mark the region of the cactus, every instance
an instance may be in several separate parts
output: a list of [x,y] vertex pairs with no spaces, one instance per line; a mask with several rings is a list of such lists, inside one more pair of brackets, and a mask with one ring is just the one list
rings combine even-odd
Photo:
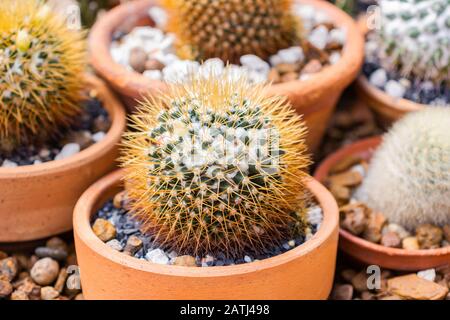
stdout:
[[265,59],[280,50],[296,44],[299,40],[299,21],[291,12],[291,0],[165,0],[165,4],[170,13],[168,30],[176,34],[178,53],[181,57],[188,59],[194,59],[199,61],[217,57],[232,63],[238,63],[241,56],[247,54],[253,54]]
[[381,64],[385,69],[394,71],[405,77],[432,81],[438,84],[450,80],[450,6],[448,0],[379,0],[380,10],[380,28],[375,36],[378,42],[378,54]]
[[436,107],[408,115],[394,125],[384,138],[382,144],[375,153],[371,161],[367,175],[362,185],[356,193],[357,198],[366,202],[370,207],[383,213],[392,222],[398,223],[413,231],[419,224],[428,223],[442,226],[450,223],[450,109]]
[[261,86],[250,86],[245,78],[233,79],[227,69],[220,78],[206,77],[193,77],[189,83],[172,85],[169,94],[143,102],[138,113],[132,116],[134,130],[125,135],[122,164],[126,169],[125,186],[131,205],[131,212],[143,223],[143,231],[151,231],[158,243],[169,250],[175,250],[181,254],[202,255],[221,252],[228,256],[241,257],[244,252],[259,252],[293,236],[303,234],[306,226],[304,205],[308,198],[304,184],[305,170],[310,160],[305,154],[305,125],[282,97],[263,97]]
[[69,29],[63,18],[52,12],[48,6],[37,0],[1,0],[0,5],[0,68],[2,76],[0,78],[0,148],[4,150],[13,148],[19,144],[37,141],[41,138],[51,136],[57,133],[59,129],[70,123],[72,118],[81,111],[80,101],[82,94],[83,83],[80,79],[86,65],[84,36],[82,32]]

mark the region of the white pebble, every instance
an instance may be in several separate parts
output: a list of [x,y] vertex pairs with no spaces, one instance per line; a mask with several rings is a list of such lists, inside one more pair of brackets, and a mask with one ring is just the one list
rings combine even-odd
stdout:
[[245,255],[244,260],[246,263],[249,263],[253,261],[252,258],[247,255]]
[[390,223],[385,227],[383,228],[382,233],[383,234],[387,233],[388,232],[393,232],[397,234],[401,239],[403,239],[410,236],[411,235],[406,229],[399,225],[394,223]]
[[11,168],[16,167],[19,165],[15,162],[11,161],[7,159],[5,159],[2,164],[2,167],[7,168]]
[[436,278],[436,273],[435,269],[426,269],[428,270],[419,271],[417,274],[417,276],[423,279],[434,282]]
[[294,46],[289,48],[279,50],[276,55],[278,56],[281,62],[282,63],[286,63],[291,64],[303,61],[304,57],[304,54],[302,48],[298,46]]
[[308,209],[307,216],[308,222],[313,225],[320,225],[323,219],[323,217],[322,208],[319,206],[315,206]]
[[159,70],[147,70],[143,72],[143,75],[148,78],[152,80],[161,80],[162,78],[162,72]]
[[120,241],[117,240],[117,239],[113,239],[106,242],[106,246],[107,245],[111,248],[118,251],[122,251],[123,250],[123,246],[121,245]]
[[290,247],[294,247],[295,245],[295,241],[294,240],[290,240],[289,242],[288,240],[288,244]]
[[169,263],[169,258],[162,249],[155,249],[153,250],[148,251],[145,257],[147,260],[153,263],[165,265]]
[[95,142],[99,142],[104,139],[104,137],[107,135],[102,131],[100,131],[92,135],[92,140]]
[[321,50],[323,50],[326,46],[328,38],[328,30],[325,26],[321,25],[317,27],[310,33],[310,34],[308,38],[312,45]]
[[213,58],[206,60],[199,68],[199,74],[204,77],[215,76],[219,76],[223,73],[224,67],[224,62],[219,58]]
[[266,74],[269,72],[270,68],[269,64],[265,61],[255,55],[248,54],[240,57],[240,63],[249,70],[252,71],[262,74]]
[[34,159],[33,165],[43,164],[42,163],[42,161],[38,159],[36,159],[35,161]]
[[80,145],[76,143],[69,143],[65,145],[64,146],[59,153],[55,156],[55,160],[61,160],[69,157],[74,155],[79,152],[80,152]]
[[401,98],[404,96],[406,89],[398,82],[394,80],[390,80],[386,83],[385,88],[385,92],[389,95],[394,98]]
[[369,80],[371,84],[377,87],[382,88],[384,87],[387,81],[387,75],[385,70],[381,68],[375,71],[370,75]]
[[344,45],[346,40],[346,33],[344,29],[340,28],[335,28],[337,29],[332,29],[329,33],[328,42],[336,42],[340,44]]
[[333,51],[330,55],[329,58],[330,64],[334,65],[334,64],[338,63],[341,58],[341,53],[337,51]]
[[163,77],[165,81],[173,83],[188,81],[191,74],[195,74],[198,70],[200,65],[197,61],[182,60],[178,60],[173,62],[172,64],[166,66],[163,70]]

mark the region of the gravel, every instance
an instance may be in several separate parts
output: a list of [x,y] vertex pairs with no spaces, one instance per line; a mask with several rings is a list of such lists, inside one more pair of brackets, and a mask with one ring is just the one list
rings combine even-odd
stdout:
[[49,161],[66,159],[76,154],[103,139],[110,126],[109,116],[99,100],[91,99],[84,104],[84,111],[74,122],[72,126],[63,132],[61,136],[39,146],[35,145],[20,146],[9,155],[0,154],[0,167],[8,168],[27,165],[38,165]]
[[[139,250],[134,253],[134,257],[147,260],[159,264],[173,264],[180,255],[176,252],[167,252],[155,242],[151,235],[147,234],[143,234],[140,230],[140,222],[132,218],[125,209],[115,207],[111,199],[100,208],[95,216],[93,225],[98,225],[100,220],[104,224],[106,222],[111,223],[114,227],[115,235],[114,239],[110,239],[105,243],[112,248],[120,251],[127,246],[131,237],[138,237],[142,242]],[[194,257],[198,266],[206,267],[213,266],[223,266],[236,264],[249,263],[256,260],[260,260],[275,256],[290,250],[300,245],[312,237],[319,227],[322,221],[322,209],[318,206],[313,206],[309,208],[307,217],[311,225],[304,237],[300,236],[294,239],[288,239],[282,245],[268,249],[262,254],[254,256],[254,253],[247,253],[242,258],[232,259],[228,258],[223,254],[217,254],[216,256],[208,255],[204,257]]]

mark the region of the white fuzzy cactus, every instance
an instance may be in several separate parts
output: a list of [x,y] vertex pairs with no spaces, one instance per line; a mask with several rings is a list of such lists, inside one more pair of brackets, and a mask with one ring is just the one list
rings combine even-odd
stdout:
[[398,72],[403,76],[433,81],[439,83],[450,80],[450,0],[380,0],[380,28],[377,33],[378,43],[378,53],[381,63],[384,68]]
[[355,195],[357,199],[365,202],[373,209],[382,212],[392,222],[398,223],[411,230],[423,223],[429,223],[441,226],[450,223],[450,109],[437,107],[410,114],[395,124],[385,136],[382,145],[378,148],[373,157],[366,177],[362,185],[357,191]]

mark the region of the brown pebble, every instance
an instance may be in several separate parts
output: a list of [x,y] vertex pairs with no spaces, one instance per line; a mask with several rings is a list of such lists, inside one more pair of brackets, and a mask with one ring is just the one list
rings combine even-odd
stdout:
[[28,261],[28,265],[27,270],[30,271],[34,265],[39,259],[36,255],[32,255],[29,259]]
[[361,272],[357,274],[352,278],[351,283],[356,291],[361,292],[367,291],[368,290],[367,281],[368,276],[367,275],[364,271],[361,271]]
[[353,278],[357,273],[352,269],[343,269],[340,274],[341,276],[345,281],[350,283]]
[[6,280],[11,282],[17,275],[19,271],[19,265],[17,259],[14,257],[10,257],[4,259],[0,261],[0,274],[5,281],[6,278]]
[[410,274],[408,275],[392,278],[388,280],[388,291],[391,293],[399,296],[406,299],[419,300],[441,300],[445,298],[448,293],[448,289],[431,281],[426,280],[419,277],[415,274]]
[[78,265],[77,258],[75,253],[71,253],[66,260],[66,265],[69,266],[74,265]]
[[182,255],[184,256],[179,256],[174,259],[173,265],[182,266],[192,267],[196,267],[197,266],[195,258],[191,256],[187,255]]
[[59,273],[59,267],[58,263],[54,260],[50,258],[44,258],[37,261],[31,270],[30,274],[32,279],[38,284],[42,286],[46,286],[52,284],[56,279]]
[[342,48],[342,44],[336,41],[332,41],[332,42],[327,43],[325,49],[325,50],[329,51],[340,50]]
[[58,237],[51,237],[46,243],[46,247],[54,249],[58,249],[68,252],[69,250],[67,243],[65,241]]
[[287,82],[291,81],[298,80],[299,76],[299,74],[295,72],[290,72],[281,76],[281,82]]
[[375,300],[375,295],[368,291],[363,291],[361,294],[361,299],[364,300]]
[[125,247],[123,251],[126,254],[132,256],[134,256],[136,252],[140,250],[143,246],[143,244],[142,240],[138,237],[134,235],[133,235],[128,238],[128,239]]
[[[359,156],[349,155],[340,160],[337,164],[336,164],[331,167],[330,173],[333,174],[340,173],[349,169],[355,165],[360,163],[362,160]],[[349,118],[347,115],[345,118]]]
[[277,71],[281,74],[292,73],[298,73],[299,69],[300,69],[300,65],[296,63],[281,63],[275,66],[275,67]]
[[365,239],[371,242],[375,243],[379,243],[382,237],[382,230],[387,221],[386,217],[381,213],[379,212],[372,212],[374,211],[370,212],[367,220],[367,224],[362,236]]
[[4,280],[0,280],[0,298],[4,298],[8,296],[12,293],[13,289],[13,287],[10,282]]
[[145,67],[144,65],[145,70],[162,70],[165,66],[163,63],[156,59],[151,58],[145,62]]
[[313,74],[318,72],[322,70],[322,65],[320,61],[316,59],[312,59],[314,60],[310,60],[302,69],[300,73],[301,74]]
[[123,208],[126,200],[126,193],[125,191],[121,191],[115,195],[113,199],[113,203],[114,207],[119,209]]
[[281,78],[279,72],[274,68],[272,68],[269,72],[268,77],[268,81],[274,84],[281,82]]
[[10,299],[13,300],[30,300],[27,293],[24,292],[20,290],[15,290],[11,295]]
[[22,270],[26,270],[28,265],[28,258],[26,255],[22,254],[13,254],[12,257],[13,257],[17,260],[18,264],[18,267],[19,271]]
[[142,48],[134,47],[130,52],[129,61],[129,65],[136,71],[140,73],[144,72],[145,70],[145,66],[147,59],[147,54]]
[[352,298],[354,289],[353,288],[350,284],[336,284],[334,287],[332,292],[330,296],[330,299],[335,300],[351,300]]
[[116,237],[116,230],[113,224],[107,220],[101,218],[97,218],[94,223],[93,227],[92,228],[94,233],[98,238],[104,242],[106,242]]
[[328,180],[329,183],[348,187],[353,187],[358,185],[361,184],[363,178],[361,174],[358,172],[353,170],[349,170],[342,173],[336,174],[329,177]]
[[347,187],[335,184],[331,184],[329,188],[331,192],[338,202],[338,203],[343,204],[348,203],[348,200],[349,202],[351,196],[351,192],[350,188],[347,188]]
[[44,300],[52,300],[57,298],[58,297],[60,293],[54,288],[50,286],[46,286],[41,288],[41,299]]
[[400,248],[402,243],[401,239],[397,233],[393,232],[386,232],[386,233],[382,235],[380,244],[386,247],[396,248]]
[[407,237],[402,240],[402,248],[406,250],[419,250],[420,248],[419,243],[417,237]]
[[57,279],[54,286],[55,290],[56,290],[60,293],[62,293],[64,289],[68,276],[67,269],[65,268],[61,268]]
[[443,230],[436,226],[429,224],[421,224],[416,229],[416,236],[418,240],[421,249],[432,249],[439,248],[444,235]]
[[340,226],[346,230],[355,235],[360,235],[364,230],[366,226],[368,213],[368,208],[364,204],[360,203],[352,203],[347,205],[340,208],[341,219]]

